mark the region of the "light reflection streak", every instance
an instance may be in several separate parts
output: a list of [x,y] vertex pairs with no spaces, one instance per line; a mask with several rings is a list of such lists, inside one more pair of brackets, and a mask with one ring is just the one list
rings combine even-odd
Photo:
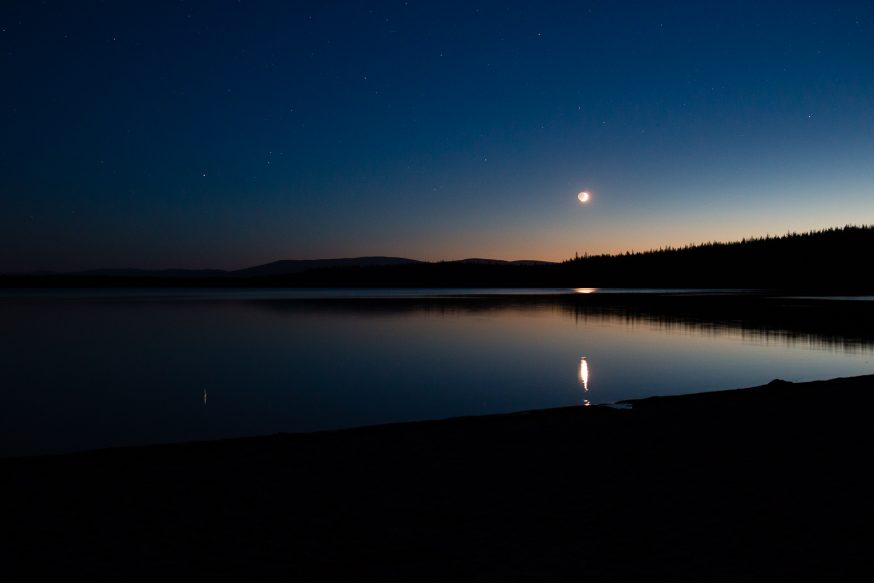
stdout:
[[[583,393],[587,396],[589,389],[588,385],[589,381],[589,368],[587,360],[584,355],[580,360],[578,379],[583,388]],[[584,399],[583,405],[588,407],[591,403],[588,399]]]

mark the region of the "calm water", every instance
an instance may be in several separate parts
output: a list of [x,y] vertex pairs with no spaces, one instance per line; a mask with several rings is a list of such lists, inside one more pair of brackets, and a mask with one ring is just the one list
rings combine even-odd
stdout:
[[566,301],[456,300],[425,298],[429,293],[398,292],[394,301],[301,300],[274,291],[172,291],[10,293],[0,296],[0,371],[0,455],[58,452],[101,447],[327,429],[379,423],[495,413],[758,385],[774,379],[809,380],[874,373],[873,346],[734,327],[586,311]]

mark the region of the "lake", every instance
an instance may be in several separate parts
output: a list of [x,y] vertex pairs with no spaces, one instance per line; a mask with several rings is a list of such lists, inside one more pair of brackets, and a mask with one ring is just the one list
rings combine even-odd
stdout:
[[871,341],[702,318],[692,319],[627,310],[620,305],[592,309],[572,290],[551,290],[548,296],[528,290],[503,290],[499,296],[488,290],[287,291],[283,290],[8,290],[0,294],[0,371],[0,455],[56,453],[96,448],[331,429],[374,424],[613,402],[626,399],[761,385],[773,379],[810,380],[874,373],[874,345]]

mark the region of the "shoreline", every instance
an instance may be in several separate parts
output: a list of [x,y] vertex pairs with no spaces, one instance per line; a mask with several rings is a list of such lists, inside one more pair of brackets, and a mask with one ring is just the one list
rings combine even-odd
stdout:
[[3,561],[34,574],[110,580],[196,580],[227,577],[250,580],[383,581],[488,581],[577,579],[750,581],[789,576],[803,580],[854,576],[872,566],[870,520],[874,513],[866,461],[874,443],[869,427],[874,395],[874,375],[802,383],[776,381],[760,387],[635,400],[631,409],[578,407],[205,442],[110,449],[60,455],[0,459],[7,494],[3,498]]
[[760,404],[763,396],[769,401],[776,399],[791,399],[801,397],[790,392],[808,392],[814,388],[856,390],[860,387],[869,385],[874,392],[874,373],[870,374],[811,381],[790,381],[775,379],[766,384],[750,387],[723,389],[672,395],[658,395],[590,405],[575,405],[476,415],[464,415],[441,418],[390,422],[333,429],[293,432],[281,432],[269,434],[173,442],[166,442],[113,446],[64,452],[0,456],[0,465],[6,462],[37,460],[83,456],[114,456],[132,452],[148,452],[172,454],[171,449],[232,447],[250,442],[262,443],[272,440],[316,439],[323,437],[354,439],[356,433],[413,431],[426,428],[439,431],[441,425],[464,425],[480,423],[510,423],[521,418],[557,416],[572,412],[582,415],[592,415],[595,410],[626,411],[672,408],[690,413],[688,406],[714,405],[725,407],[735,407],[749,399],[751,404]]

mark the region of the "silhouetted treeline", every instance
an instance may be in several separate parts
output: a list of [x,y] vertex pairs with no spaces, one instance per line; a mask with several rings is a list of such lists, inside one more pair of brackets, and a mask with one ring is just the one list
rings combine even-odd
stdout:
[[791,233],[784,236],[746,239],[739,242],[723,243],[717,242],[636,253],[594,256],[571,259],[562,265],[580,281],[590,282],[591,287],[631,287],[788,288],[856,290],[866,288],[867,263],[874,247],[874,226],[847,226],[804,233]]
[[874,248],[874,226],[847,227],[774,237],[753,238],[729,243],[717,242],[633,253],[579,257],[557,264],[466,262],[447,262],[323,268],[284,274],[244,276],[238,273],[165,277],[160,276],[73,274],[10,276],[0,277],[0,287],[628,287],[788,289],[853,293],[874,291],[874,286],[867,284],[868,261]]

